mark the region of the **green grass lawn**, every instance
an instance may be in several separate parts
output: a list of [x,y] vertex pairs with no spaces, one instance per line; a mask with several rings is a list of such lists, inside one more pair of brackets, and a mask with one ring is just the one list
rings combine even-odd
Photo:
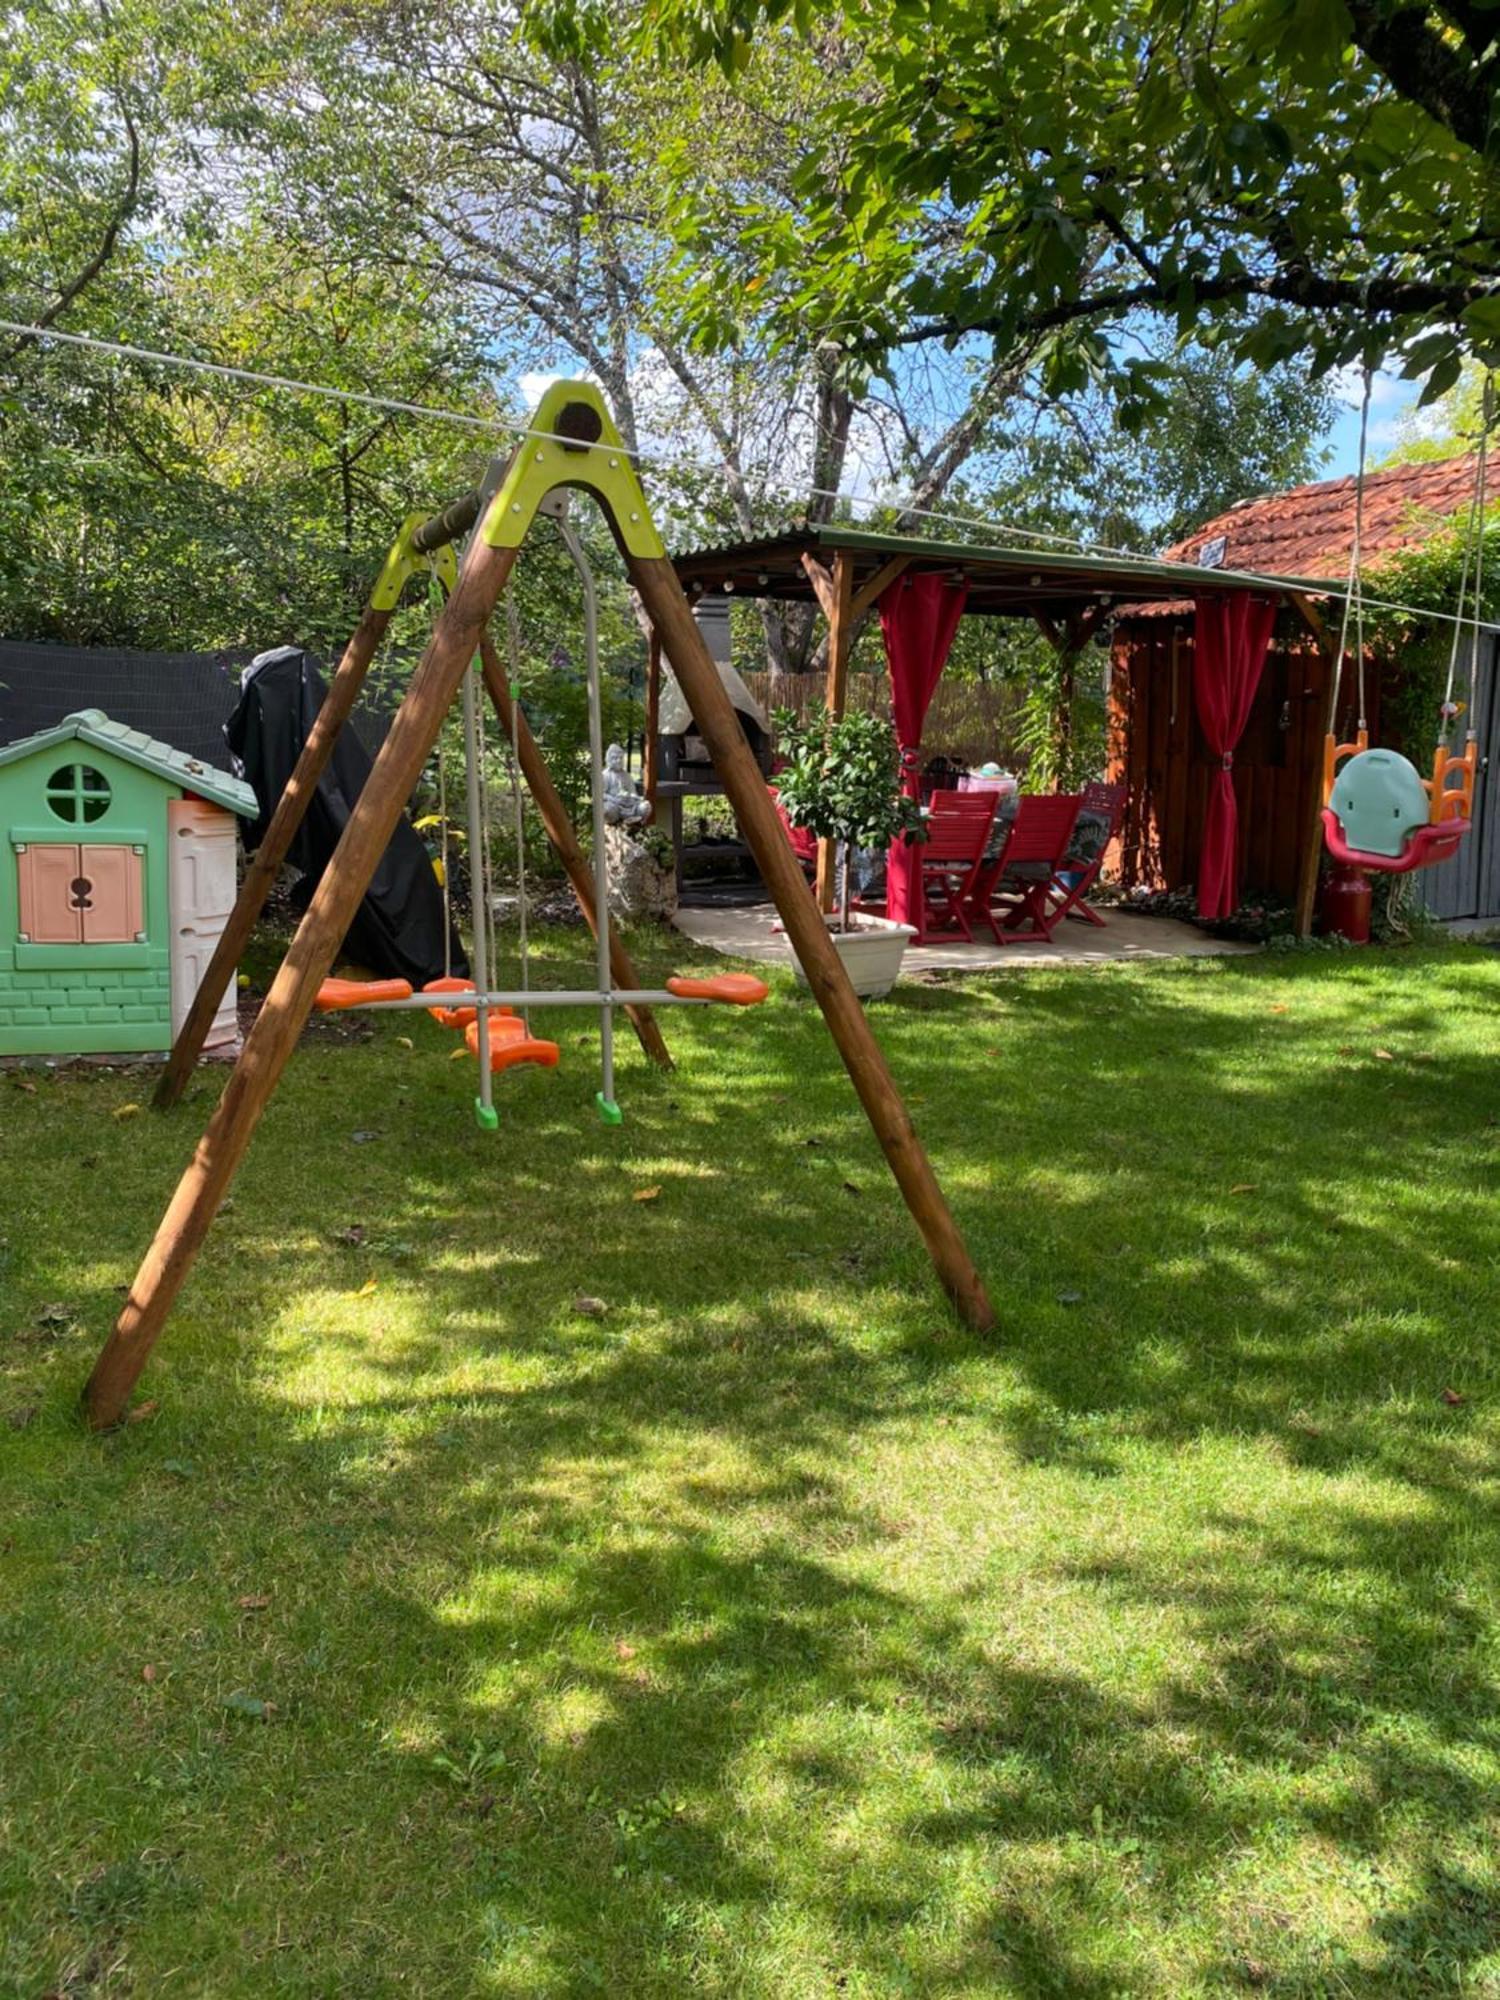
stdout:
[[[81,1432],[74,1399],[223,1077],[204,1071],[178,1114],[141,1112],[150,1078],[80,1073],[0,1078],[0,1985],[4,1996],[889,1995],[1500,1995],[1500,1396],[1494,1345],[1500,1322],[1500,959],[1458,949],[1065,971],[902,988],[876,1022],[1001,1314],[987,1340],[954,1326],[813,1008],[785,982],[759,1012],[667,1016],[679,1071],[659,1077],[622,1036],[623,1129],[600,1128],[586,1020],[563,1018],[564,1068],[505,1078],[498,1136],[475,1129],[471,1073],[425,1016],[307,1042],[288,1073],[140,1391],[156,1412],[105,1439]],[[547,978],[588,978],[577,934],[545,940]]]

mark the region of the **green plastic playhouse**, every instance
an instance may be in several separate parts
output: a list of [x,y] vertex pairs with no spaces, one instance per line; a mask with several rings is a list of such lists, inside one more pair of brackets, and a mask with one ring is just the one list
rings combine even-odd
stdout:
[[[0,1056],[164,1052],[169,1048],[233,905],[236,881],[236,816],[253,817],[258,807],[250,786],[92,709],[69,715],[58,726],[0,749]],[[232,981],[209,1045],[236,1039]]]

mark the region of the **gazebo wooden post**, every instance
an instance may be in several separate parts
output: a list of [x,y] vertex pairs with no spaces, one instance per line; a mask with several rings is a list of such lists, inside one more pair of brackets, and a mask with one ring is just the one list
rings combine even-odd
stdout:
[[[488,631],[479,640],[482,677],[508,743],[514,733],[521,771],[549,839],[568,876],[581,912],[593,934],[597,934],[592,872],[562,800],[556,790],[522,709],[514,709],[505,673]],[[645,1007],[628,1007],[627,1012],[645,1054],[660,1067],[671,1069],[673,1063],[655,1016]],[[610,931],[612,977],[622,989],[639,988],[640,982],[615,925]]]
[[880,1049],[782,830],[757,764],[694,621],[670,560],[662,557],[627,556],[629,573],[661,637],[675,674],[805,974],[899,1188],[920,1231],[938,1275],[964,1322],[981,1331],[994,1326],[994,1311]]
[[295,766],[255,854],[249,860],[239,894],[171,1049],[151,1102],[158,1109],[167,1109],[178,1101],[197,1061],[220,1004],[325,769],[339,734],[349,718],[379,643],[391,621],[392,611],[368,606],[346,648]]
[[[842,719],[847,701],[848,666],[853,634],[854,567],[852,554],[846,550],[836,550],[831,573],[808,554],[803,557],[803,563],[825,616],[828,632],[825,707],[830,719]],[[821,838],[818,843],[816,892],[819,909],[830,912],[834,905],[836,860],[833,841]]]
[[643,758],[643,794],[653,810],[649,824],[654,824],[658,776],[658,749],[661,683],[661,641],[654,625],[649,628],[646,686]]
[[[1307,779],[1307,808],[1304,822],[1294,922],[1296,936],[1305,937],[1312,935],[1323,842],[1323,747],[1321,739],[1314,736]],[[1329,680],[1331,703],[1337,665],[1337,642],[1316,605],[1304,592],[1290,592],[1287,596],[1313,637]],[[1330,715],[1326,727],[1329,732],[1336,728],[1336,717]]]
[[107,1428],[120,1418],[312,1008],[318,991],[420,774],[517,556],[514,548],[492,548],[477,538],[466,557],[457,590],[444,608],[364,790],[315,893],[192,1161],[183,1175],[83,1393],[91,1427]]

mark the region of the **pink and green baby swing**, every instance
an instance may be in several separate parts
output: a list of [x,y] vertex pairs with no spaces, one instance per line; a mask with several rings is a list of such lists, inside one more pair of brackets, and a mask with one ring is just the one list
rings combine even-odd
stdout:
[[[1372,371],[1365,367],[1354,528],[1347,589],[1330,699],[1329,728],[1325,743],[1323,825],[1327,852],[1342,871],[1401,875],[1440,863],[1455,853],[1470,828],[1479,750],[1474,722],[1481,623],[1487,442],[1494,409],[1492,384],[1486,384],[1474,490],[1470,508],[1458,600],[1431,777],[1425,780],[1407,758],[1389,749],[1369,747],[1366,717],[1364,624],[1360,573],[1366,444]],[[1339,743],[1336,725],[1338,695],[1352,621],[1358,694],[1358,717],[1354,741]],[[1466,633],[1469,641],[1469,697],[1467,703],[1454,703],[1459,647]],[[1450,748],[1450,738],[1460,714],[1469,718],[1461,751]],[[1472,583],[1472,613],[1465,622],[1464,601]]]

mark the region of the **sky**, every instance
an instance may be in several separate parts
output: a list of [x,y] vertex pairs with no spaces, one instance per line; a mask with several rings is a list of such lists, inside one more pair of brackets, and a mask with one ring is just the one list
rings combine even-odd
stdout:
[[[1367,447],[1369,467],[1377,467],[1400,440],[1402,420],[1413,411],[1422,383],[1404,380],[1395,370],[1380,369],[1373,378]],[[1337,371],[1332,385],[1340,407],[1327,441],[1329,460],[1319,475],[1323,480],[1355,475],[1358,469],[1362,378],[1359,370],[1352,367]],[[554,371],[521,374],[516,383],[520,405],[530,410],[558,374]],[[844,485],[862,497],[878,482],[873,466],[864,465],[855,454],[846,468]],[[695,439],[688,455],[710,459],[713,455],[707,439]]]
[[[1402,380],[1398,374],[1382,370],[1373,378],[1367,452],[1371,466],[1378,464],[1399,440],[1399,419],[1414,406],[1422,384]],[[1340,412],[1328,442],[1332,456],[1321,476],[1330,479],[1357,473],[1362,382],[1359,370],[1351,368],[1338,371],[1333,384],[1340,403]]]

